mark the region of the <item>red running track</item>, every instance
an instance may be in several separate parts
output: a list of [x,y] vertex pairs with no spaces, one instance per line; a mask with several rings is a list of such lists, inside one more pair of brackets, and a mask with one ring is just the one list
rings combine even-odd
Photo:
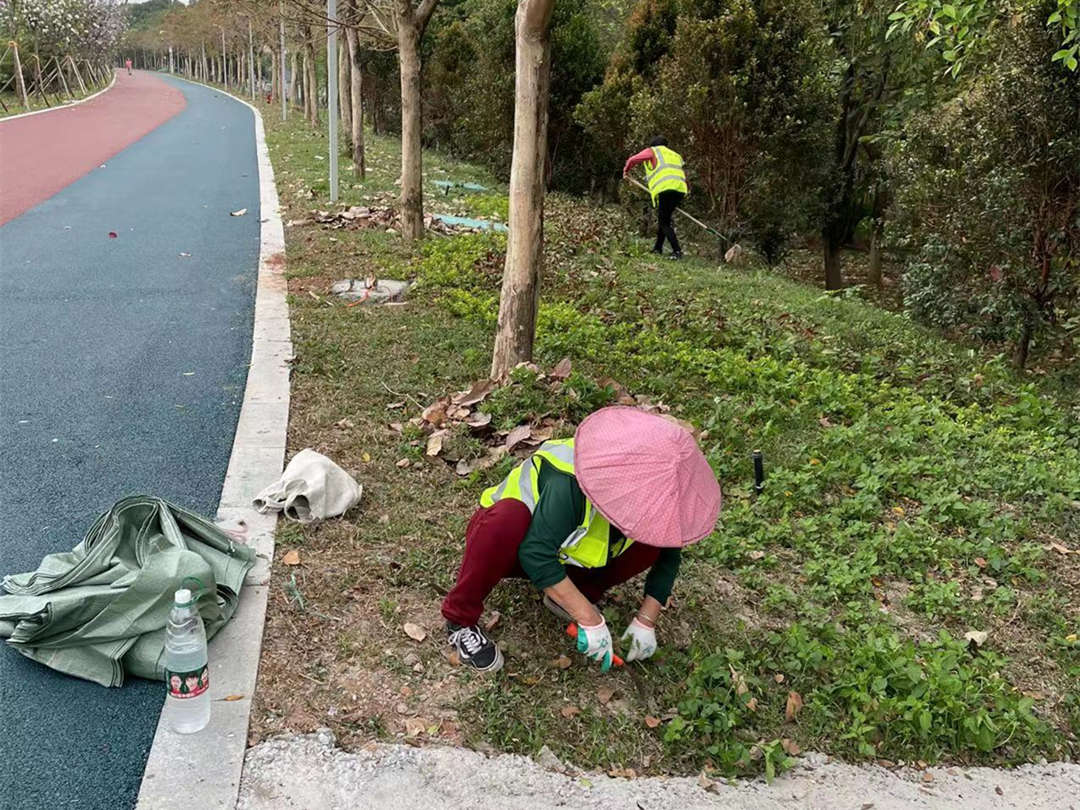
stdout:
[[0,120],[0,226],[52,196],[183,110],[187,104],[182,92],[151,74],[138,71],[130,76],[119,70],[113,88],[85,103],[12,120]]

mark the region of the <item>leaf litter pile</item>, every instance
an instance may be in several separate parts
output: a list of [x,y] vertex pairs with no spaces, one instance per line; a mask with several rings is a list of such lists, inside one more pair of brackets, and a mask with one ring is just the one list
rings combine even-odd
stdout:
[[[488,379],[478,380],[468,389],[439,397],[406,423],[392,422],[389,426],[393,432],[404,433],[405,423],[422,432],[424,453],[428,457],[441,459],[453,467],[459,477],[490,469],[509,456],[519,459],[527,458],[546,440],[572,437],[578,421],[597,407],[610,404],[630,406],[661,415],[700,437],[693,425],[671,415],[669,406],[645,396],[634,396],[616,381],[609,378],[593,380],[574,373],[569,358],[564,358],[546,374],[534,363],[520,363],[503,385]],[[495,418],[499,412],[510,412],[509,420]],[[514,423],[520,413],[529,414],[523,422]],[[397,402],[389,407],[404,407],[406,402]]]
[[[336,211],[322,210],[312,210],[306,218],[286,221],[286,227],[292,228],[315,224],[321,225],[324,230],[352,230],[371,229],[398,232],[401,227],[400,217],[394,208],[363,205],[354,205],[344,207]],[[482,233],[483,229],[456,224],[451,225],[429,213],[424,215],[425,233],[446,236],[467,233]],[[236,216],[241,215],[243,211],[232,214]]]

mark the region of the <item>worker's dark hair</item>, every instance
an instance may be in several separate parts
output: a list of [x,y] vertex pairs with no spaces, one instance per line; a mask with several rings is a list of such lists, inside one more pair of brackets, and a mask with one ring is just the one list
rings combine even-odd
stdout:
[[651,141],[650,146],[655,147],[661,146],[666,147],[668,143],[666,138],[662,136],[657,136]]

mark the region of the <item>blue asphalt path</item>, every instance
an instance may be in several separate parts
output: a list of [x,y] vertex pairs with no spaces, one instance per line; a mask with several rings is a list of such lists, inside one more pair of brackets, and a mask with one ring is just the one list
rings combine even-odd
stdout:
[[[251,343],[260,217],[253,114],[247,107],[206,88],[165,78],[187,96],[186,109],[84,177],[0,229],[0,574],[33,570],[44,554],[74,547],[100,512],[125,495],[144,493],[162,496],[212,517],[220,495],[240,407]],[[114,690],[57,674],[0,645],[0,806],[5,810],[128,808],[134,805],[164,696],[162,685],[135,679]],[[244,207],[246,216],[228,215]]]

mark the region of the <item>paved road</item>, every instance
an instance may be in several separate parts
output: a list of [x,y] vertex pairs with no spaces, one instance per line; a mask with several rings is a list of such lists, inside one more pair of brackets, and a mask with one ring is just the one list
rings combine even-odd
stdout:
[[[156,127],[118,153],[132,129],[124,126],[108,160],[97,154],[109,138],[81,138],[90,125],[72,126],[69,109],[24,120],[50,121],[60,132],[40,139],[49,149],[34,150],[20,171],[32,174],[53,163],[65,163],[72,179],[78,167],[106,162],[0,228],[0,573],[31,570],[45,553],[74,547],[99,513],[128,493],[154,493],[212,516],[221,490],[242,395],[250,347],[259,236],[259,192],[251,110],[213,91],[177,80],[137,74],[133,81],[121,75],[116,89],[82,106],[79,117],[110,129],[95,117],[116,112],[112,92],[156,121]],[[160,685],[138,680],[112,690],[57,674],[3,646],[0,659],[0,809],[75,808],[85,809],[133,807],[163,697]],[[243,207],[247,216],[228,216]]]

